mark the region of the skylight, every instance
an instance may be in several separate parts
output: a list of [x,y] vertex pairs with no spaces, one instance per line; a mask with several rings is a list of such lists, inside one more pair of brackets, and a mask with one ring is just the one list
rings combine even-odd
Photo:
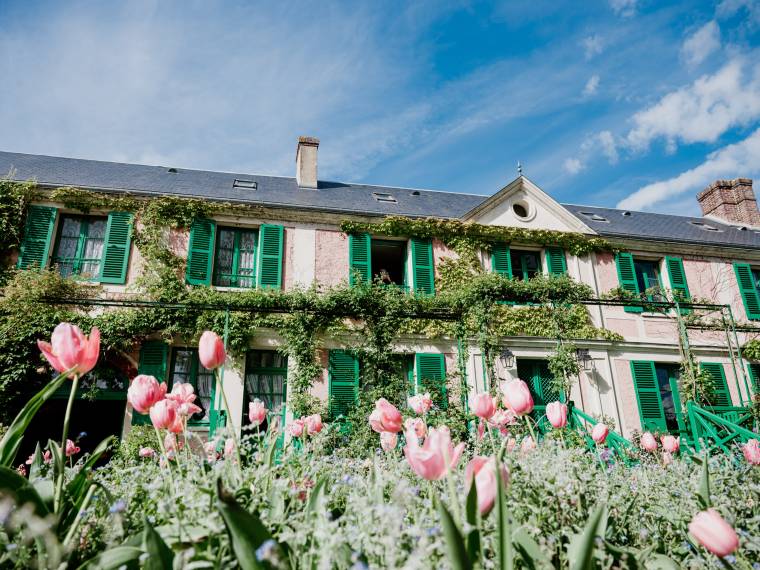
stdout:
[[257,182],[251,180],[239,179],[235,179],[233,183],[233,188],[257,189]]
[[375,200],[379,202],[392,203],[397,203],[396,199],[393,195],[386,193],[373,192],[372,195]]
[[608,219],[600,215],[593,212],[583,212],[582,210],[581,215],[582,215],[592,220],[593,221],[603,222],[607,222],[608,224],[609,220]]
[[721,232],[722,230],[714,226],[702,221],[697,221],[691,220],[689,223],[702,229],[706,231],[717,232]]

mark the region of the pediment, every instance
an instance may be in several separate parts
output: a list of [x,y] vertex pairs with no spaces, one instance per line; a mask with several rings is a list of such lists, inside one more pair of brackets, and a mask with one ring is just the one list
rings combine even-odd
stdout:
[[524,176],[519,177],[464,215],[461,219],[466,222],[474,222],[486,225],[508,226],[582,233],[595,235],[597,233],[581,221],[559,203]]

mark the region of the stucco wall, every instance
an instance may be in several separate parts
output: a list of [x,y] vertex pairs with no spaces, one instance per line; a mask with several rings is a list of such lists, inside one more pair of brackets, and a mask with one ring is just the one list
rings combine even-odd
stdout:
[[349,259],[348,236],[338,231],[322,230],[317,230],[315,238],[316,264],[315,277],[318,284],[322,286],[334,286],[348,281],[349,273]]

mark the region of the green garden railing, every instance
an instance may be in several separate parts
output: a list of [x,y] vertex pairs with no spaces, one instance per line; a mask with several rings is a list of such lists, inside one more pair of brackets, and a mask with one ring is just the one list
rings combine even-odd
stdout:
[[710,453],[718,451],[731,455],[735,454],[735,446],[741,443],[745,443],[751,439],[760,439],[760,434],[752,431],[753,418],[747,408],[727,407],[702,408],[693,402],[687,402],[687,412],[691,434],[691,444],[696,452],[706,451]]

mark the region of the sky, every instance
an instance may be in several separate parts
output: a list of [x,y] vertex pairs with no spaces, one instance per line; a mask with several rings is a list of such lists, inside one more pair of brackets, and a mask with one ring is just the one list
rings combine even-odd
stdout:
[[681,1],[633,0],[552,0],[376,2],[280,2],[133,0],[128,2],[0,0],[0,150],[201,169],[294,176],[296,139],[300,134],[319,137],[319,179],[442,190],[489,195],[516,178],[519,161],[525,175],[560,202],[692,215],[700,214],[694,195],[717,178],[760,177],[760,0]]

